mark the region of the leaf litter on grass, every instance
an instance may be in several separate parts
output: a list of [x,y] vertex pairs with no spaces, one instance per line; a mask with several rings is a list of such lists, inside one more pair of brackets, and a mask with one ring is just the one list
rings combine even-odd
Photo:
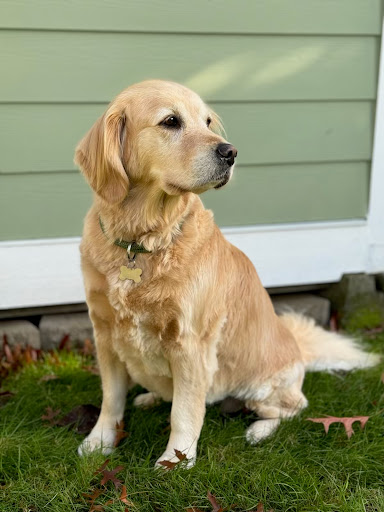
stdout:
[[370,416],[341,417],[340,417],[328,416],[324,418],[307,418],[307,420],[316,423],[320,423],[324,425],[325,433],[328,434],[329,426],[334,423],[342,423],[344,426],[348,438],[349,440],[354,433],[352,426],[354,422],[360,422],[361,429],[365,429],[364,428],[370,417]]

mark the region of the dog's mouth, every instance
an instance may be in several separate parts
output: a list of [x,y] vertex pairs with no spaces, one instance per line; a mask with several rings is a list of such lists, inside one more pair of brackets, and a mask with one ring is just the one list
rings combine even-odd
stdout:
[[231,165],[224,173],[220,173],[216,178],[216,175],[213,181],[218,182],[213,188],[217,190],[221,188],[227,184],[231,178],[232,174],[233,167]]

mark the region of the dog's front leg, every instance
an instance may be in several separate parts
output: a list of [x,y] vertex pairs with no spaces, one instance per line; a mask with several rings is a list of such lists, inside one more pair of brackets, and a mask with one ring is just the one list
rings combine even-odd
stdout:
[[181,349],[169,357],[173,380],[173,396],[171,414],[171,432],[168,444],[166,449],[162,456],[156,461],[156,466],[165,467],[159,462],[166,461],[177,462],[179,460],[174,451],[178,450],[187,456],[189,468],[194,465],[196,457],[197,445],[204,419],[207,388],[209,377],[207,367],[201,356],[197,350],[190,350],[190,346],[188,352]]
[[120,360],[112,349],[111,344],[110,331],[106,325],[98,325],[94,318],[92,318],[94,326],[97,354],[99,365],[102,384],[103,397],[100,415],[96,424],[90,433],[81,444],[78,449],[78,453],[82,455],[95,450],[101,450],[104,455],[109,454],[113,449],[116,436],[116,426],[122,420],[124,412],[127,391],[132,384],[125,365]]

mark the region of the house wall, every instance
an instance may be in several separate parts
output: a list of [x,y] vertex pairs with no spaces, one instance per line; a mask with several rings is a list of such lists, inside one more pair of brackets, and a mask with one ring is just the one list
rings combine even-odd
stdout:
[[91,201],[90,191],[73,164],[73,154],[76,143],[119,91],[131,83],[153,77],[180,81],[199,92],[222,117],[229,139],[240,150],[233,182],[220,192],[212,191],[203,196],[204,203],[214,210],[217,221],[222,227],[291,222],[365,219],[368,207],[371,157],[381,29],[381,0],[267,0],[170,2],[157,0],[137,1],[106,1],[3,0],[0,7],[0,44],[2,77],[0,81],[0,216],[8,220],[0,225],[0,241],[80,235],[83,217]]
[[[125,86],[150,77],[177,80],[195,89],[222,116],[229,139],[240,151],[233,181],[220,191],[213,191],[201,196],[230,241],[245,251],[257,268],[264,284],[270,287],[335,281],[345,272],[384,272],[384,246],[383,217],[384,155],[381,142],[384,131],[384,63],[379,66],[383,0],[200,0],[171,2],[167,0],[81,0],[1,0],[0,9],[0,309],[81,302],[84,298],[79,262],[78,247],[83,218],[92,196],[73,163],[74,146],[112,99]],[[378,71],[382,76],[377,96]]]

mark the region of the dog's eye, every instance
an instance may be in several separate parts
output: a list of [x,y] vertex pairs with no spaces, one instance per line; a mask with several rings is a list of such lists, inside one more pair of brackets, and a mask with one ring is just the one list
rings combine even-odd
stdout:
[[169,127],[175,128],[180,127],[181,124],[177,116],[170,116],[161,122],[162,125]]
[[207,126],[209,127],[211,124],[212,120],[213,119],[209,118],[207,120]]

